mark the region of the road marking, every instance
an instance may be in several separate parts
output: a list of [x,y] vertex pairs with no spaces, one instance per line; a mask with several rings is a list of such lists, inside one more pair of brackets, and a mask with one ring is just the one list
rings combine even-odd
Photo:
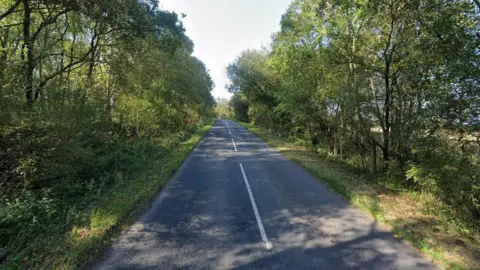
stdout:
[[270,250],[273,247],[271,242],[268,239],[259,214],[253,195],[247,178],[243,167],[242,163],[239,163],[240,168],[246,185],[247,189],[251,202],[259,229],[260,231],[261,237],[264,243],[265,243],[266,249]]
[[[226,121],[224,119],[223,121],[224,123],[227,128],[230,135],[231,137],[232,135],[232,134],[230,130]],[[233,139],[232,140],[233,142]]]
[[233,138],[231,138],[235,151],[237,151],[237,148],[235,142]]

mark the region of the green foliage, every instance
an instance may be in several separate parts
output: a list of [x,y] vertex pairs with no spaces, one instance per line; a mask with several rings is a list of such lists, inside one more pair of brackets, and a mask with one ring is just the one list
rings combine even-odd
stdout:
[[[186,142],[179,145],[172,145],[170,149],[164,149],[150,142],[139,142],[129,147],[120,147],[108,156],[104,157],[100,165],[104,170],[102,186],[98,181],[92,181],[88,186],[90,193],[80,197],[74,197],[75,204],[66,205],[66,209],[59,208],[52,199],[40,199],[32,197],[32,193],[27,193],[12,203],[8,203],[2,207],[1,220],[7,233],[15,233],[18,237],[14,239],[18,245],[23,244],[23,253],[16,253],[9,265],[16,264],[22,268],[38,267],[38,264],[46,263],[55,268],[69,268],[85,264],[87,259],[96,254],[95,246],[102,245],[110,230],[122,224],[128,224],[128,218],[132,212],[139,211],[165,182],[199,140],[208,128],[201,129],[196,135]],[[48,254],[56,259],[54,261],[46,261],[40,257]],[[25,255],[34,251],[36,256],[25,257]],[[65,229],[71,229],[73,225],[73,230],[65,236]],[[85,200],[86,205],[80,206],[81,200]],[[49,242],[51,237],[55,237],[54,241]],[[48,242],[46,247],[41,246]],[[87,235],[77,235],[83,233]],[[90,239],[78,238],[83,237]]]
[[[349,200],[354,204],[370,214],[379,222],[390,227],[395,236],[410,243],[430,257],[446,269],[477,269],[480,264],[480,259],[477,248],[480,242],[480,234],[467,230],[463,227],[458,228],[459,220],[452,221],[451,207],[439,207],[443,200],[438,194],[411,191],[380,175],[374,175],[364,172],[323,150],[319,152],[298,143],[292,138],[282,138],[257,125],[242,123],[239,124],[248,129],[307,170],[336,192]],[[462,190],[461,186],[458,190]]]
[[229,90],[248,105],[248,120],[282,136],[310,146],[329,160],[341,161],[355,168],[375,174],[380,173],[391,185],[431,194],[440,200],[436,210],[445,212],[446,222],[458,225],[468,231],[479,232],[479,187],[480,167],[478,159],[479,148],[477,131],[480,99],[479,80],[477,22],[480,16],[471,3],[463,1],[444,3],[440,1],[411,1],[407,2],[383,0],[326,2],[315,0],[295,0],[282,18],[280,31],[274,34],[271,46],[267,49],[243,52],[227,69],[230,80]]
[[413,159],[410,163],[406,171],[406,177],[412,180],[424,190],[431,192],[444,203],[438,209],[447,213],[448,221],[467,231],[472,230],[476,230],[480,216],[480,183],[479,179],[480,175],[480,160],[478,156],[460,152],[456,148],[456,143],[450,142],[441,137],[431,138],[427,147],[414,151]]
[[230,108],[228,99],[220,98],[216,100],[215,108],[214,108],[217,118],[232,118],[232,115],[233,113]]
[[235,119],[242,122],[247,122],[249,118],[248,113],[248,106],[244,100],[239,94],[235,94],[231,99],[229,103],[229,105],[232,110],[234,119]]
[[[153,196],[191,147],[178,145],[213,116],[214,100],[210,93],[213,83],[203,63],[191,55],[194,46],[185,33],[177,14],[159,10],[157,1],[25,1],[1,0],[0,5],[0,255],[0,267],[27,269],[52,268],[71,268],[83,264],[87,258],[83,250],[89,250],[101,242],[105,232],[117,225],[139,201]],[[147,175],[159,179],[145,183]]]

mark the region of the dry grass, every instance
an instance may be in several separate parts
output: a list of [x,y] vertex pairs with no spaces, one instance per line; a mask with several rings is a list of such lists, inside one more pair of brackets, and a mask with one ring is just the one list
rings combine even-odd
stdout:
[[371,215],[394,232],[396,236],[411,244],[428,256],[433,261],[445,269],[480,269],[480,236],[462,232],[447,222],[444,213],[434,211],[435,205],[439,203],[435,198],[427,194],[421,194],[405,190],[393,188],[379,181],[369,174],[353,170],[341,162],[333,162],[323,158],[307,147],[299,145],[278,137],[261,128],[246,124],[242,125],[247,128],[281,152],[302,166],[318,178],[323,180],[334,190],[347,198],[361,209]]

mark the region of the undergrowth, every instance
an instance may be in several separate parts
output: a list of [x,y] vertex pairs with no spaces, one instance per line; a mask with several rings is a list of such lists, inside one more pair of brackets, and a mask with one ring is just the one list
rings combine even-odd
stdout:
[[[25,187],[22,192],[11,188],[9,193],[4,182],[0,211],[0,257],[6,269],[72,269],[84,266],[97,257],[103,248],[108,245],[118,232],[132,222],[139,212],[143,210],[175,171],[212,124],[193,130],[158,140],[140,140],[124,143],[111,139],[87,137],[89,148],[84,148],[72,139],[66,143],[59,139],[57,146],[53,145],[49,148],[42,144],[42,138],[29,146],[38,149],[48,149],[42,154],[31,155],[31,160],[23,160],[18,163],[27,168],[37,168],[35,179],[43,184],[37,188],[34,183],[22,183]],[[58,142],[50,137],[46,137],[47,142]],[[21,145],[13,141],[11,145]],[[55,156],[48,153],[49,149]],[[91,141],[97,139],[98,143]]]
[[313,175],[327,184],[331,189],[345,197],[355,205],[372,215],[378,221],[391,229],[395,236],[410,243],[444,268],[449,269],[480,269],[480,236],[474,228],[468,230],[469,224],[464,224],[453,218],[451,212],[445,210],[446,206],[436,195],[427,192],[423,192],[397,184],[392,175],[379,174],[373,175],[352,166],[350,160],[342,160],[327,154],[327,150],[323,151],[309,147],[301,143],[275,135],[266,129],[251,124],[239,123],[249,130],[307,170]]

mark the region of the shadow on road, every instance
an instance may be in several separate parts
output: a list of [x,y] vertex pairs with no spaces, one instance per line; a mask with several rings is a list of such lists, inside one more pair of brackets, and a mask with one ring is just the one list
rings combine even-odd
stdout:
[[[375,221],[351,205],[346,200],[335,194],[299,167],[243,129],[232,129],[233,137],[237,139],[238,152],[233,151],[232,141],[223,127],[216,125],[193,153],[187,166],[173,179],[147,212],[128,230],[123,233],[94,269],[435,269],[415,249],[395,239],[391,233],[377,225]],[[246,189],[238,165],[240,161],[245,168],[268,236],[273,245],[273,250],[266,250],[262,242]]]

